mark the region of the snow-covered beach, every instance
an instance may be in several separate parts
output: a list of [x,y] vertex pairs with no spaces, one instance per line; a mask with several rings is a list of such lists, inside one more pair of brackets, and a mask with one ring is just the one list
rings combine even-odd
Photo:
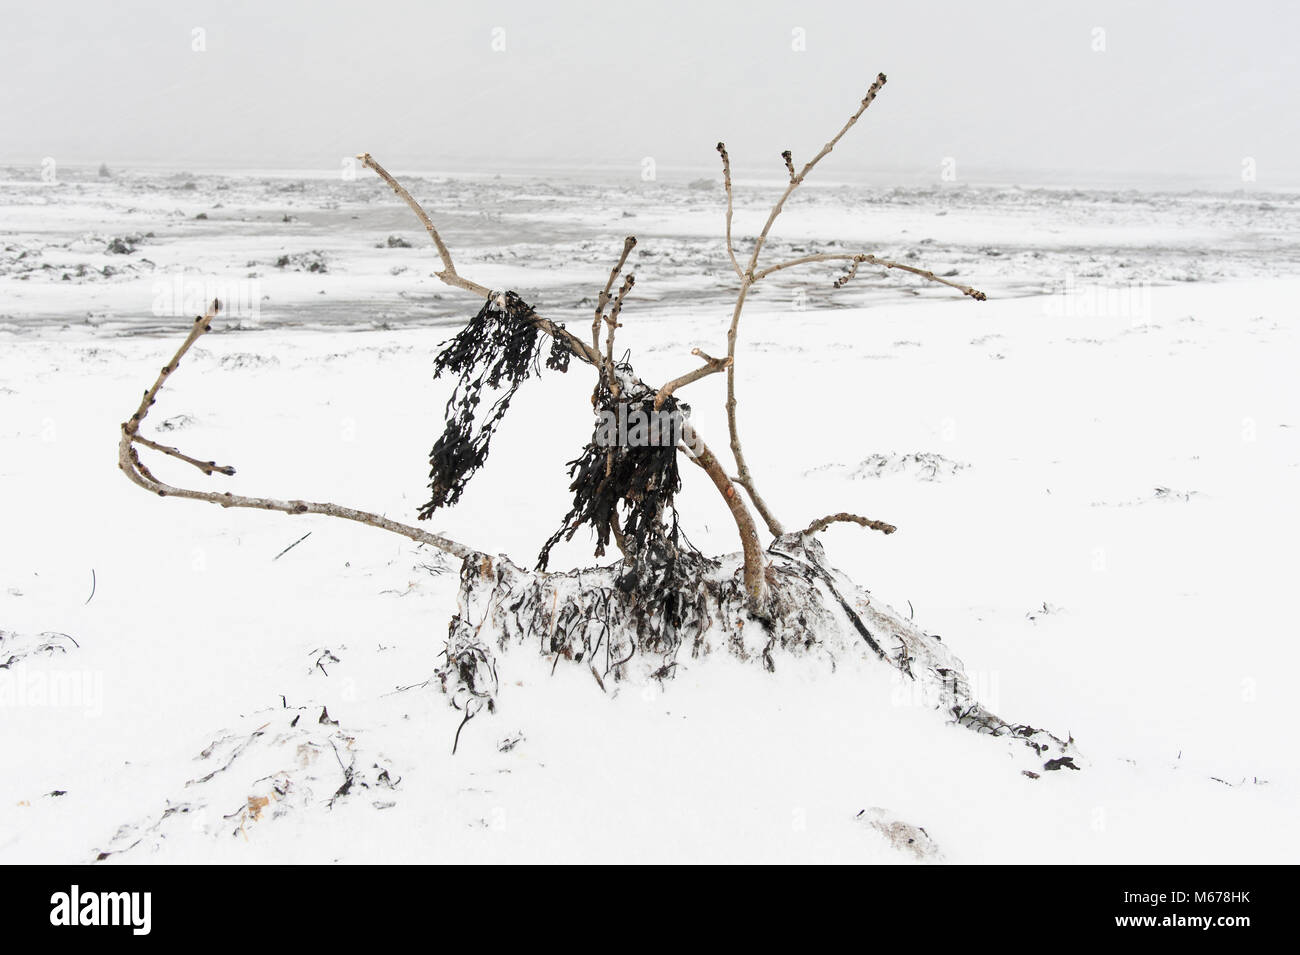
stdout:
[[[407,209],[373,178],[81,171],[44,183],[35,169],[0,176],[0,527],[0,862],[490,861],[1290,862],[1300,847],[1287,683],[1300,660],[1287,607],[1297,565],[1300,399],[1295,390],[1300,200],[1287,194],[1175,194],[969,187],[897,190],[820,183],[791,201],[774,249],[869,249],[984,288],[984,304],[887,274],[833,290],[834,263],[757,291],[742,332],[740,389],[748,454],[774,507],[800,520],[845,508],[899,525],[889,538],[842,526],[823,534],[830,561],[961,656],[981,698],[1003,716],[1074,737],[1086,769],[1036,773],[1021,746],[961,730],[867,661],[799,662],[770,673],[721,653],[687,660],[661,685],[607,685],[523,647],[502,654],[499,709],[465,724],[430,679],[454,608],[457,567],[441,555],[360,526],[155,499],[129,485],[115,467],[118,430],[212,288],[248,307],[198,344],[152,414],[164,440],[239,471],[206,479],[164,459],[158,474],[246,493],[332,500],[414,520],[449,385],[430,380],[436,346],[479,305],[435,281],[436,256]],[[647,380],[663,380],[725,338],[730,293],[719,183],[429,176],[406,180],[477,280],[518,291],[553,319],[583,324],[625,234],[637,233],[636,283],[619,336]],[[589,368],[532,380],[463,502],[430,523],[454,538],[528,563],[567,509],[565,465],[588,438]],[[734,527],[701,476],[689,473],[681,500],[691,540],[707,554],[736,551]],[[685,390],[703,434],[725,436],[720,377]],[[737,237],[754,234],[774,186],[741,182]],[[891,845],[876,817],[924,828],[937,856]],[[592,562],[583,536],[554,552],[556,569]]]

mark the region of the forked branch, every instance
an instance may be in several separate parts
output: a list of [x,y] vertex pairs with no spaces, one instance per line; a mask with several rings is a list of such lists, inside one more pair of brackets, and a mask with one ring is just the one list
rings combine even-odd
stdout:
[[731,364],[732,358],[717,359],[709,356],[697,348],[692,350],[692,354],[705,360],[706,364],[692,371],[673,379],[659,389],[655,397],[654,406],[656,410],[662,409],[663,402],[679,388],[712,374],[726,370]]
[[613,287],[624,267],[629,256],[637,241],[635,236],[630,235],[625,238],[621,255],[612,269],[605,285],[598,297],[594,312],[592,328],[592,348],[597,356],[601,354],[601,332],[602,324],[609,324],[609,356],[606,362],[597,365],[611,393],[617,394],[617,389],[612,360],[612,343],[614,330],[617,326],[617,314],[621,309],[623,300],[634,281],[631,275],[619,291],[612,320],[606,311],[611,299]]
[[731,447],[737,468],[736,483],[744,487],[774,538],[783,535],[783,527],[759,494],[745,457],[737,426],[736,369],[735,359],[740,319],[750,288],[772,273],[807,263],[838,260],[851,262],[850,272],[835,283],[836,289],[852,278],[861,262],[908,272],[931,281],[954,288],[979,301],[986,300],[984,292],[941,278],[930,271],[882,259],[867,253],[834,253],[807,255],[760,270],[758,266],[761,253],[774,225],[789,198],[822,159],[826,157],[869,107],[888,80],[882,72],[872,84],[856,110],[834,136],[797,172],[791,150],[781,153],[789,179],[787,186],[772,208],[757,238],[746,266],[742,270],[735,255],[731,234],[734,198],[731,182],[730,160],[724,143],[719,142],[717,149],[722,158],[727,205],[726,224],[728,252],[741,283],[737,294],[727,338],[727,395],[726,408]]
[[768,267],[755,275],[755,282],[778,271],[811,263],[834,261],[845,261],[850,263],[849,269],[832,284],[836,289],[841,288],[855,277],[860,264],[865,263],[891,270],[895,269],[919,276],[929,281],[956,289],[978,301],[987,301],[987,295],[982,291],[960,283],[953,282],[928,270],[885,259],[866,253],[822,253],[807,255]]
[[188,335],[168,364],[164,366],[154,383],[145,393],[138,410],[121,426],[118,455],[119,467],[133,483],[161,497],[169,496],[208,502],[222,506],[277,511],[292,515],[311,513],[353,521],[398,534],[419,543],[428,544],[459,558],[491,561],[486,555],[451,539],[391,520],[381,515],[331,503],[251,497],[224,492],[195,490],[173,486],[159,480],[141,460],[136,449],[136,444],[160,451],[189,462],[207,473],[234,474],[234,469],[200,462],[171,448],[165,448],[139,435],[139,429],[165,383],[197,339],[210,330],[211,324],[220,309],[220,301],[214,301],[204,315],[197,318]]
[[770,212],[767,220],[756,242],[745,273],[752,277],[763,247],[776,220],[780,215],[788,198],[822,159],[829,154],[848,131],[871,105],[879,92],[888,80],[882,72],[877,77],[862,100],[858,108],[849,118],[844,125],[796,175],[793,171],[792,160],[787,160],[787,165],[791,173],[789,184]]
[[635,275],[628,273],[619,289],[609,313],[603,317],[608,328],[606,340],[605,369],[608,379],[608,386],[612,395],[617,398],[621,389],[616,371],[614,356],[614,346],[616,331],[621,325],[618,320],[625,300],[635,283]]

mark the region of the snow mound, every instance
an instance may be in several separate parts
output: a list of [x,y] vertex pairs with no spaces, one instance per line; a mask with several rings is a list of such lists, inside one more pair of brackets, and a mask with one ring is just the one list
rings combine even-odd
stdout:
[[1040,728],[1005,721],[980,704],[963,664],[941,640],[906,621],[827,563],[823,548],[814,538],[793,534],[778,539],[769,549],[767,577],[773,596],[771,607],[760,614],[747,605],[741,579],[743,560],[739,553],[716,559],[682,554],[676,569],[692,586],[675,581],[666,598],[632,561],[560,574],[528,572],[503,558],[464,561],[457,609],[436,676],[451,705],[464,714],[462,726],[483,712],[494,713],[506,682],[499,673],[499,654],[511,646],[532,647],[546,657],[583,667],[605,693],[616,682],[667,687],[682,664],[719,650],[772,672],[791,663],[818,664],[833,672],[839,660],[864,659],[889,668],[900,684],[895,695],[937,712],[961,727],[1024,744],[1013,748],[1028,772],[1056,769],[1043,756],[1056,752],[1072,769],[1078,753],[1072,739],[1063,740]]
[[880,834],[892,848],[910,855],[918,861],[937,861],[943,858],[938,846],[924,829],[893,817],[887,810],[879,807],[873,807],[859,812],[857,819]]

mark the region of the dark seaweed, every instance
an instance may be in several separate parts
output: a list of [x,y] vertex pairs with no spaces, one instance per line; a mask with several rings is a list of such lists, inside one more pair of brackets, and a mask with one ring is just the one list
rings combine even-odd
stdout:
[[[538,569],[545,569],[552,547],[561,540],[570,540],[583,525],[591,528],[596,538],[595,556],[603,556],[615,530],[621,528],[624,548],[638,566],[637,577],[643,576],[648,566],[663,567],[674,562],[682,542],[673,501],[681,486],[675,438],[661,437],[656,443],[628,442],[626,433],[620,432],[616,442],[610,442],[598,423],[591,440],[568,466],[574,503],[559,528],[545,544],[539,554]],[[603,382],[596,393],[597,410],[624,421],[636,420],[636,415],[661,415],[660,420],[681,420],[682,407],[670,396],[657,413],[653,407],[655,393],[644,389],[640,394],[613,396]]]
[[[539,330],[531,319],[535,311],[512,292],[505,292],[500,306],[496,295],[492,295],[475,317],[452,339],[435,359],[435,379],[450,373],[460,378],[445,408],[446,426],[430,452],[430,499],[419,512],[420,519],[428,519],[437,508],[457,503],[471,477],[486,463],[492,438],[520,386],[532,373],[538,372]],[[485,388],[505,390],[488,409],[481,423],[476,422]],[[554,340],[546,366],[566,371],[568,353],[562,362],[556,352],[565,346]]]

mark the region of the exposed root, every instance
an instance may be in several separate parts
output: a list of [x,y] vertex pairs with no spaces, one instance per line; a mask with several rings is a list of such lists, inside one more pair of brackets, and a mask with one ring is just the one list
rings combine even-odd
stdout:
[[467,720],[485,707],[491,712],[500,685],[495,658],[506,646],[534,643],[540,655],[589,667],[603,689],[612,680],[640,684],[671,678],[680,661],[721,649],[774,672],[779,658],[818,657],[830,663],[857,653],[882,662],[915,691],[912,698],[944,713],[952,722],[984,734],[1017,738],[1039,756],[1066,754],[1079,758],[1072,742],[1025,724],[1011,723],[995,715],[976,699],[962,663],[942,642],[871,599],[871,595],[828,564],[821,545],[811,537],[793,533],[777,540],[768,551],[767,582],[771,598],[763,612],[755,612],[746,600],[741,554],[715,559],[684,550],[668,565],[632,558],[608,566],[553,574],[530,572],[504,559],[463,564],[458,605],[438,675],[454,706],[465,711]]

